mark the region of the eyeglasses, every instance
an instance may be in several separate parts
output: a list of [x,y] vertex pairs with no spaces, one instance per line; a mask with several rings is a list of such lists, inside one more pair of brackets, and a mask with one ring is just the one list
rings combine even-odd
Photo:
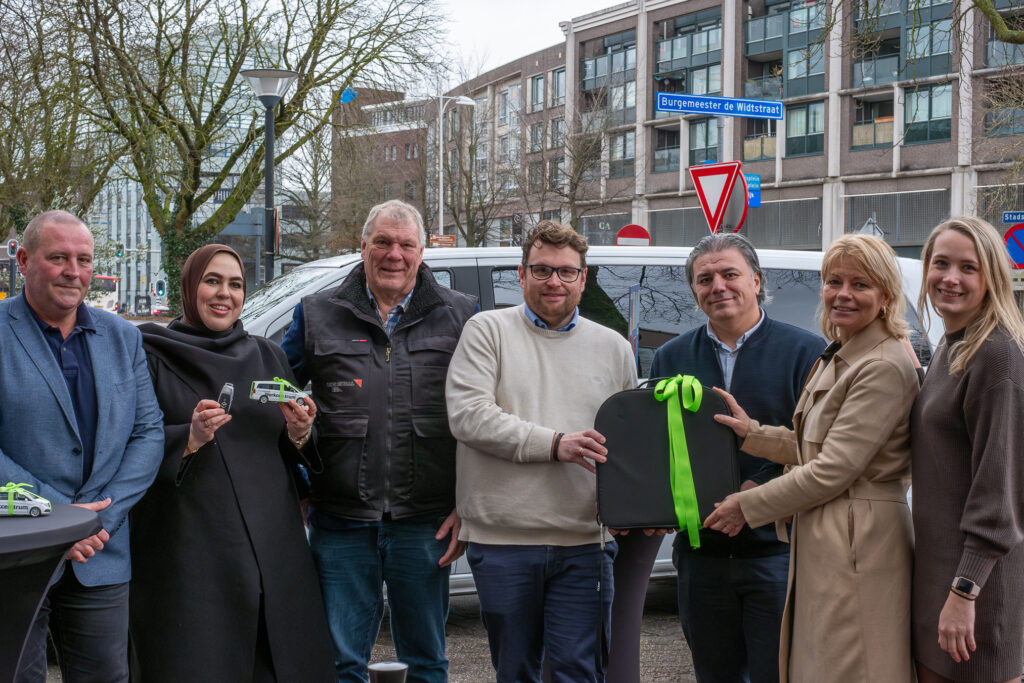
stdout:
[[555,268],[547,265],[535,264],[523,264],[523,267],[529,269],[531,274],[534,279],[542,281],[549,280],[556,271],[559,279],[565,283],[571,283],[577,281],[584,268],[567,267],[567,266]]

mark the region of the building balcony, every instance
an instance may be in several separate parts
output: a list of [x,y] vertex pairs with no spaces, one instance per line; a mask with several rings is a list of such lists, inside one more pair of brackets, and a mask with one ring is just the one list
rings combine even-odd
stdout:
[[678,146],[669,148],[657,149],[654,152],[653,172],[657,173],[662,172],[678,171],[680,168],[680,148]]
[[584,91],[621,84],[625,82],[635,80],[636,54],[635,46],[625,50],[581,60],[581,87]]
[[678,36],[656,42],[656,52],[657,58],[655,74],[664,74],[673,72],[693,66],[699,66],[720,61],[721,41],[721,27],[714,27],[699,32]]
[[751,19],[746,22],[746,54],[749,56],[780,51],[783,45],[783,36],[786,23],[786,14],[775,14]]
[[782,76],[768,76],[759,78],[749,79],[744,83],[744,97],[754,99],[782,100]]
[[776,137],[762,134],[758,135],[747,136],[744,140],[743,147],[743,161],[752,161],[774,159],[776,155]]
[[852,83],[853,87],[871,86],[895,82],[899,77],[899,55],[896,54],[870,58],[855,62],[853,66],[853,78]]
[[852,128],[852,148],[860,148],[888,147],[893,144],[893,121],[891,117],[877,119],[871,122],[856,124]]

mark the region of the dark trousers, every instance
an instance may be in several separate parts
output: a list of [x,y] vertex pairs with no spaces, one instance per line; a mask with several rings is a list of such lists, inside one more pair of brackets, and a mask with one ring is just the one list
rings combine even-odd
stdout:
[[650,576],[659,550],[665,537],[658,535],[647,536],[638,528],[627,534],[615,537],[619,547],[614,566],[614,580],[615,594],[612,613],[611,647],[606,672],[607,680],[613,683],[640,683],[640,639],[645,598]]
[[542,658],[547,660],[552,683],[602,683],[605,679],[601,663],[609,638],[613,590],[612,565],[618,547],[613,542],[606,544],[603,556],[599,543],[568,547],[548,546],[501,546],[470,543],[467,554],[479,597],[482,621],[487,632],[497,683],[540,683]]
[[673,556],[678,573],[678,603],[682,628],[692,654],[696,676],[699,683],[779,683],[779,635],[786,594],[789,554],[752,558],[714,557],[676,549]]
[[90,587],[82,585],[75,577],[72,567],[67,562],[62,576],[49,590],[32,625],[15,679],[16,683],[45,683],[47,675],[46,636],[48,628],[54,642],[63,681],[67,683],[118,683],[128,681],[127,651],[128,647],[128,583]]

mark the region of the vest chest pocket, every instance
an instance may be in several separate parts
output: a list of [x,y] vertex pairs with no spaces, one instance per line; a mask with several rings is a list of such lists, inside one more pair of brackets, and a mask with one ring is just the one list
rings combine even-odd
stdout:
[[369,379],[371,359],[372,345],[369,341],[334,339],[319,339],[314,342],[315,365],[313,377],[315,399],[319,401],[326,410],[359,407],[369,406],[369,389],[365,382]]
[[446,336],[436,336],[409,340],[408,344],[412,389],[411,393],[413,405],[418,408],[430,407],[443,412],[445,404],[444,389],[449,362],[457,344],[457,338]]

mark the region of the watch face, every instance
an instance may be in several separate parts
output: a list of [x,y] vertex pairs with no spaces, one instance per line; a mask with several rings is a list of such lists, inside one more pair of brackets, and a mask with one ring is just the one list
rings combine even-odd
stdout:
[[957,577],[954,582],[953,586],[958,590],[968,594],[973,594],[978,592],[978,586],[971,580],[961,577]]

